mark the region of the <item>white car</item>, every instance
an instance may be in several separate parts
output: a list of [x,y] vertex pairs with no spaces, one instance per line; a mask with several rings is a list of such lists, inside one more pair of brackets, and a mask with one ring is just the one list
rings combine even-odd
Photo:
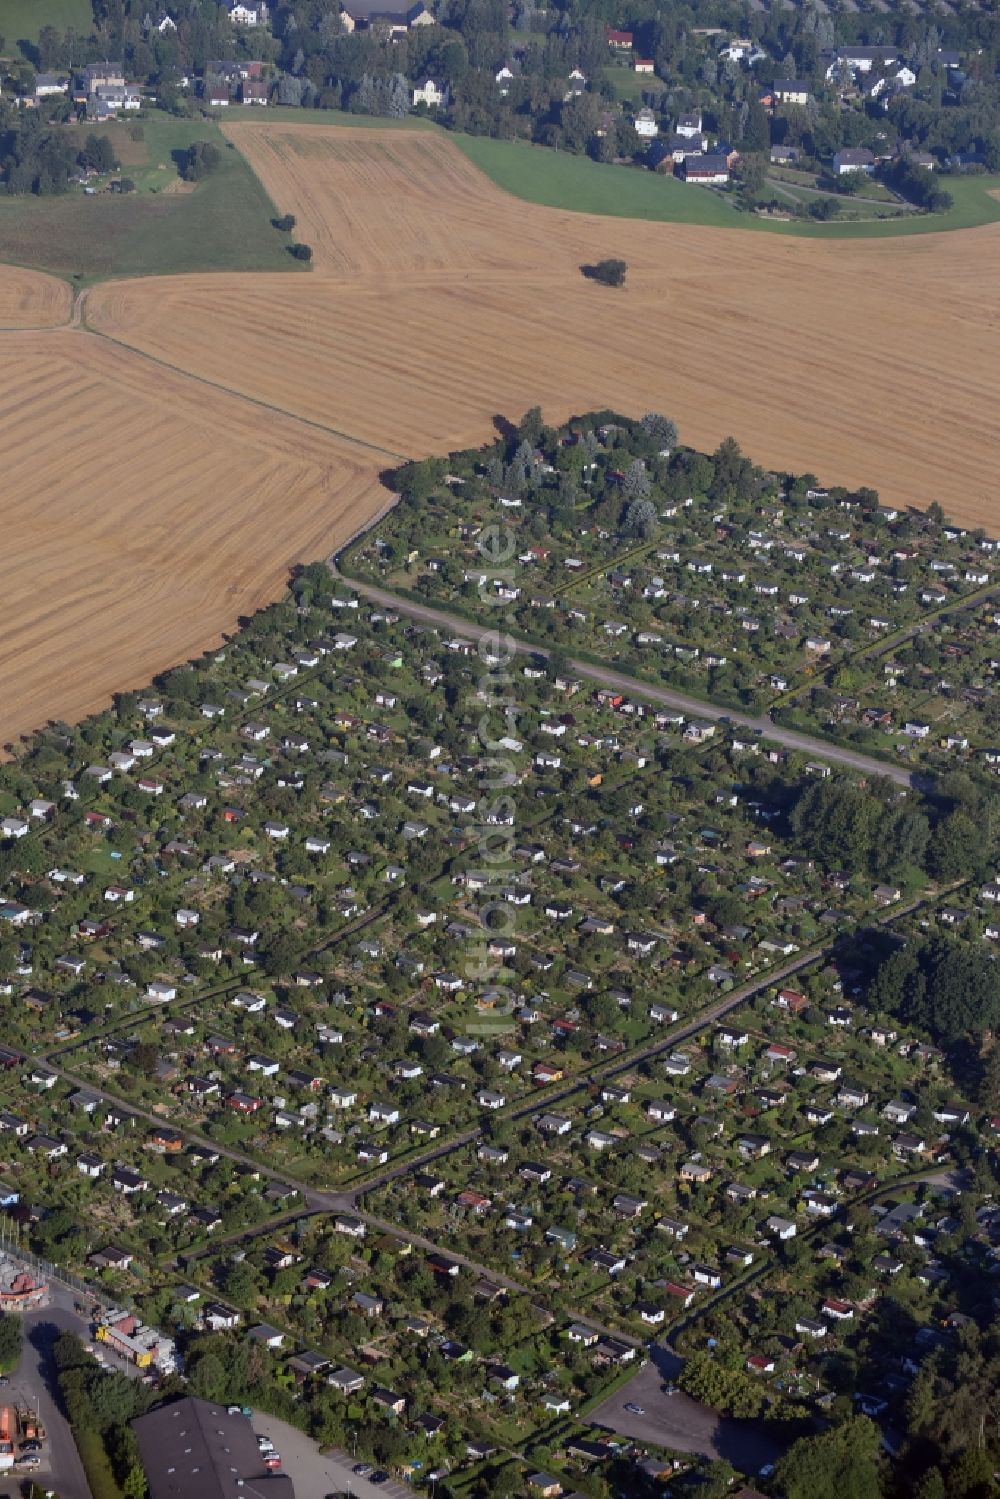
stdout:
[[258,1448],[261,1453],[274,1453],[274,1442],[266,1435],[257,1435],[257,1442]]

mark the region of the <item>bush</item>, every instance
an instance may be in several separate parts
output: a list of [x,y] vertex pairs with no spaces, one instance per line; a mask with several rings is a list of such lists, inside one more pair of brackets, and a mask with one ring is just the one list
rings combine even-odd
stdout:
[[291,214],[287,214],[272,219],[272,225],[278,230],[285,232],[289,232],[294,229],[296,222],[295,216]]
[[312,249],[308,244],[298,243],[289,247],[292,255],[298,260],[306,262],[311,261],[313,254]]
[[589,276],[602,284],[614,287],[622,287],[625,283],[627,271],[627,263],[619,259],[609,258],[599,262],[589,269]]

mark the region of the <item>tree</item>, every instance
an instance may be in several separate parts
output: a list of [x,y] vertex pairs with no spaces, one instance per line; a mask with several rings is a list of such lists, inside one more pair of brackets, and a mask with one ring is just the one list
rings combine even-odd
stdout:
[[304,84],[302,79],[289,73],[283,73],[279,79],[277,93],[277,101],[279,105],[294,107],[301,107]]
[[9,1373],[17,1364],[20,1357],[22,1342],[22,1327],[19,1317],[0,1313],[0,1369]]
[[627,263],[621,259],[609,258],[601,261],[594,265],[590,273],[592,278],[605,285],[618,288],[624,286],[627,272]]
[[81,165],[88,166],[101,173],[105,173],[112,170],[115,165],[115,154],[111,140],[106,135],[98,136],[92,133],[87,136],[79,158]]
[[985,1060],[979,1088],[979,1098],[982,1106],[992,1114],[1000,1113],[1000,1042],[995,1040]]
[[303,243],[298,243],[290,246],[290,253],[298,260],[305,262],[311,261],[313,254],[312,248],[308,245]]
[[646,436],[660,449],[672,449],[676,446],[678,439],[678,430],[674,421],[668,417],[655,413],[647,413],[641,420],[640,425]]
[[626,512],[623,528],[627,534],[638,536],[647,539],[654,534],[659,519],[655,504],[646,497],[631,501]]
[[200,1398],[217,1402],[223,1402],[228,1396],[228,1382],[225,1369],[221,1359],[210,1349],[198,1356],[189,1369],[189,1384],[193,1393]]
[[397,72],[393,77],[390,85],[384,111],[388,118],[403,119],[408,114],[410,107],[410,91],[405,76]]
[[277,229],[284,232],[290,232],[295,228],[296,222],[296,217],[292,214],[288,213],[276,218],[272,220],[273,226]]
[[763,189],[767,178],[768,166],[766,157],[762,154],[751,152],[742,157],[737,170],[737,179],[744,194],[749,198],[755,198]]
[[778,1463],[775,1477],[777,1486],[787,1499],[881,1499],[883,1489],[880,1462],[880,1433],[874,1423],[865,1417],[857,1417],[817,1435],[799,1439]]
[[130,1051],[128,1055],[128,1063],[133,1069],[147,1077],[152,1077],[156,1070],[159,1058],[156,1046],[150,1042],[144,1041],[136,1044]]
[[770,137],[768,117],[763,105],[757,99],[751,99],[740,145],[746,153],[763,153],[769,151]]
[[929,849],[929,870],[934,877],[943,882],[949,882],[964,876],[982,877],[988,865],[989,853],[987,833],[982,821],[975,819],[963,808],[957,808],[937,823],[930,840]]
[[863,170],[851,170],[838,176],[836,180],[837,190],[843,194],[855,195],[868,188],[870,181],[869,175]]
[[198,182],[216,170],[222,161],[222,154],[212,142],[199,141],[192,144],[186,152],[182,167],[182,175],[186,181]]

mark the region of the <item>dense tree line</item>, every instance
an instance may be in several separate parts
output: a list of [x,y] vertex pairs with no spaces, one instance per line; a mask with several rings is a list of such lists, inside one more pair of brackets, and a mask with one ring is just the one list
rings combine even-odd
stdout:
[[57,127],[48,126],[35,111],[20,111],[2,137],[0,156],[6,194],[20,196],[32,193],[38,196],[48,196],[66,193],[76,168],[90,168],[101,173],[110,172],[116,165],[114,146],[107,135],[88,134],[81,150]]
[[35,194],[41,196],[57,195],[68,191],[70,174],[76,162],[77,154],[73,146],[58,129],[47,127],[34,112],[24,112],[4,138],[3,159],[6,192],[11,195]]

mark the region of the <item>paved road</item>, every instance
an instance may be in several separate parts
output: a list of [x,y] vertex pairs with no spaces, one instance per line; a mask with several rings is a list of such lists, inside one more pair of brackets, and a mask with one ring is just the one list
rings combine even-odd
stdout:
[[[57,1402],[54,1370],[51,1357],[52,1347],[60,1332],[68,1330],[86,1337],[87,1325],[72,1312],[72,1296],[68,1292],[69,1307],[58,1304],[63,1293],[55,1292],[55,1304],[25,1314],[23,1318],[24,1338],[21,1360],[11,1377],[10,1394],[36,1406],[47,1434],[50,1467],[39,1472],[40,1481],[56,1490],[62,1499],[91,1499],[91,1494],[70,1427]],[[20,1481],[8,1479],[0,1487],[0,1496],[20,1495]]]
[[[666,1395],[666,1384],[676,1379],[683,1361],[661,1345],[652,1346],[650,1361],[624,1386],[595,1409],[588,1419],[593,1423],[639,1441],[674,1450],[727,1460],[744,1473],[753,1474],[782,1455],[784,1448],[775,1438],[774,1429],[763,1422],[738,1421],[724,1416],[679,1392]],[[625,1410],[626,1403],[637,1405],[645,1412],[641,1416]]]
[[[598,666],[572,658],[570,664],[577,675],[638,698],[673,708],[691,717],[716,721],[726,720],[739,727],[758,732],[784,747],[876,777],[886,777],[904,786],[913,785],[913,773],[909,770],[778,725],[768,717],[758,717],[714,705],[673,690],[652,685],[616,671],[611,666]],[[348,587],[372,601],[420,622],[465,638],[479,640],[494,633],[485,626],[415,602],[369,584],[343,577],[331,562],[332,570]],[[502,636],[518,653],[547,656],[548,649],[515,637],[504,631]]]
[[413,1489],[394,1481],[377,1486],[354,1474],[352,1469],[356,1459],[346,1454],[324,1456],[316,1443],[296,1428],[274,1417],[261,1413],[253,1418],[254,1430],[271,1438],[282,1458],[282,1470],[291,1478],[297,1499],[324,1499],[327,1494],[350,1494],[353,1499],[413,1499]]
[[[297,1187],[307,1209],[335,1212],[351,1210],[353,1199],[351,1194],[319,1190],[300,1180],[269,1166],[261,1160],[190,1129],[177,1127],[186,1141],[208,1146],[224,1157],[238,1163],[251,1166],[263,1176],[277,1183]],[[158,1126],[165,1124],[163,1116],[143,1108],[64,1068],[46,1058],[46,1065],[62,1079],[76,1087],[97,1095],[103,1101],[117,1105],[130,1114]]]

